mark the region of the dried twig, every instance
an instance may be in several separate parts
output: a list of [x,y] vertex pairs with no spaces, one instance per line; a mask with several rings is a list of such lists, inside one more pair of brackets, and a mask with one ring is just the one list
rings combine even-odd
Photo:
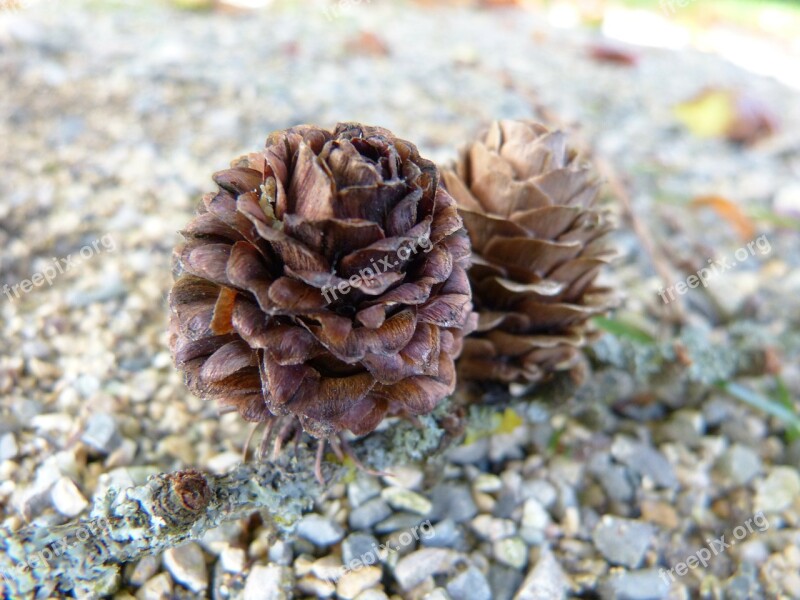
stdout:
[[[142,486],[109,491],[108,495],[94,505],[88,518],[49,528],[31,526],[12,533],[0,528],[0,589],[5,589],[5,597],[17,600],[26,598],[73,595],[79,598],[95,598],[112,593],[117,588],[121,566],[125,563],[200,538],[207,531],[226,521],[240,519],[260,510],[269,514],[280,529],[290,531],[298,518],[324,491],[314,474],[314,443],[299,445],[297,453],[285,452],[274,462],[244,463],[225,475],[211,475],[192,469],[155,476]],[[404,421],[363,438],[352,451],[362,460],[368,457],[370,466],[379,470],[391,465],[433,456],[446,436],[435,416],[427,415],[422,431]],[[321,474],[330,485],[350,467],[324,461]],[[437,413],[440,418],[446,415],[450,405],[446,401]]]

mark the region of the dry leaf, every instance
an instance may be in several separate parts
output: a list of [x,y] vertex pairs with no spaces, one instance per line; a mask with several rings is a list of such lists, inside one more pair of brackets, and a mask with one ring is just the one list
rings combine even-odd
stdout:
[[692,200],[692,205],[696,207],[709,207],[715,211],[719,216],[730,223],[736,230],[739,236],[744,240],[752,240],[755,236],[756,230],[752,221],[742,210],[737,204],[720,196],[715,196],[711,195],[698,197]]
[[752,144],[774,133],[778,126],[776,117],[763,102],[746,93],[722,88],[718,89],[708,89],[691,99],[674,107],[675,116],[697,137],[724,137],[733,142],[745,144]]
[[588,47],[590,57],[596,61],[610,63],[622,66],[635,66],[638,62],[640,57],[632,52],[618,47],[605,44],[595,44]]
[[362,55],[381,56],[386,56],[390,54],[390,50],[388,46],[379,36],[371,32],[364,31],[347,41],[345,48],[349,53]]

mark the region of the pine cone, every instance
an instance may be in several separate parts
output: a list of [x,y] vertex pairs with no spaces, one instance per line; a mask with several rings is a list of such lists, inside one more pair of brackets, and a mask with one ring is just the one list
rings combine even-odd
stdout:
[[600,186],[590,170],[580,164],[574,151],[566,147],[564,134],[534,122],[504,121],[494,123],[484,138],[465,149],[454,169],[443,170],[446,188],[456,199],[473,247],[472,264],[469,274],[479,320],[476,333],[467,338],[458,368],[460,378],[526,384],[537,382],[549,373],[572,368],[580,358],[579,348],[585,344],[588,318],[608,309],[611,293],[592,284],[599,270],[611,257],[603,237],[611,229],[607,214],[593,207]]
[[214,398],[223,410],[236,410],[248,421],[261,422],[288,415],[298,418],[305,431],[322,438],[346,429],[361,435],[373,430],[385,416],[427,414],[455,388],[454,360],[461,351],[464,326],[471,312],[471,295],[466,270],[470,247],[453,199],[441,186],[436,165],[420,157],[415,146],[383,129],[342,123],[332,132],[312,126],[300,126],[271,134],[264,150],[233,161],[232,168],[213,175],[220,191],[205,195],[195,218],[182,233],[186,240],[175,250],[176,280],[171,295],[170,344],[175,364],[184,371],[188,388],[201,397]]

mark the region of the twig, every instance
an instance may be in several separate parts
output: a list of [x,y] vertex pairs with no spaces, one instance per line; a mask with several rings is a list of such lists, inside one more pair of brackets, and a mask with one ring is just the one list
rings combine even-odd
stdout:
[[[121,565],[149,554],[155,554],[201,536],[223,522],[242,518],[260,510],[269,514],[277,527],[288,534],[296,521],[325,491],[315,478],[315,440],[309,438],[307,443],[299,445],[296,453],[285,451],[275,461],[246,463],[223,475],[211,475],[192,469],[157,475],[141,486],[111,491],[93,506],[89,517],[54,527],[27,527],[12,533],[0,527],[0,590],[5,590],[5,598],[14,599],[76,596],[93,599],[113,593],[118,586]],[[452,400],[446,400],[433,414],[424,416],[425,426],[421,431],[404,420],[362,438],[352,450],[355,461],[369,459],[370,466],[379,471],[411,460],[430,459],[440,451],[446,433],[439,420],[445,421],[452,410]],[[320,468],[327,485],[333,484],[350,467],[323,461]]]
[[[114,592],[118,582],[120,567],[126,562],[176,546],[188,540],[196,539],[222,522],[242,518],[261,508],[276,516],[277,525],[289,527],[321,492],[312,471],[305,466],[304,460],[295,458],[279,463],[243,463],[226,475],[211,475],[192,469],[156,476],[143,485],[120,491],[110,491],[107,497],[93,507],[90,518],[51,528],[28,527],[14,533],[0,529],[0,571],[7,598],[20,599],[73,593],[77,598],[96,598]],[[342,469],[337,465],[326,464],[326,478],[331,482]]]
[[[631,224],[633,230],[651,261],[655,270],[662,282],[662,288],[666,288],[678,280],[671,267],[669,262],[657,248],[653,240],[653,235],[649,228],[638,216],[633,207],[630,194],[611,163],[603,157],[595,155],[595,160],[599,173],[607,182],[614,196],[618,198]],[[676,301],[665,304],[665,312],[669,314],[670,320],[674,322],[681,322],[685,320],[681,297],[677,296]]]

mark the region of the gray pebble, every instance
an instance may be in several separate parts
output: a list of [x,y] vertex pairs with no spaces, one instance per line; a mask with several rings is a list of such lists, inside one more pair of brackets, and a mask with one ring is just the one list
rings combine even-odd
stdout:
[[498,564],[492,564],[489,570],[488,579],[492,594],[493,600],[511,600],[522,582],[523,574],[517,569]]
[[342,560],[344,565],[348,565],[352,561],[357,559],[365,563],[365,557],[375,553],[375,549],[379,544],[378,540],[373,536],[365,533],[354,533],[347,536],[342,543]]
[[605,515],[595,528],[592,535],[595,546],[608,561],[631,568],[637,568],[643,560],[646,550],[650,546],[654,532],[653,526],[644,522]]
[[341,526],[329,519],[315,514],[310,514],[305,516],[297,523],[296,534],[319,547],[326,547],[334,544],[340,541],[344,536],[344,531]]
[[386,534],[405,529],[415,528],[427,520],[424,516],[412,513],[396,513],[374,526],[374,531],[379,534]]
[[364,474],[360,474],[354,481],[347,486],[347,493],[351,510],[359,507],[369,500],[381,494],[382,487],[379,481],[374,477]]
[[461,557],[458,553],[449,549],[431,548],[422,548],[400,559],[394,568],[394,576],[403,590],[409,590],[415,587],[431,576],[446,573],[452,568]]
[[433,521],[449,518],[458,523],[469,521],[478,513],[478,509],[473,499],[471,491],[468,485],[452,483],[441,483],[432,489],[429,495],[433,506],[428,516]]
[[365,502],[357,508],[351,511],[349,518],[350,527],[354,530],[368,530],[379,522],[389,517],[392,513],[391,509],[382,498],[378,497]]
[[678,481],[671,464],[660,452],[651,446],[641,443],[623,435],[618,435],[612,445],[611,452],[616,460],[626,465],[641,476],[647,476],[659,486],[667,488],[674,488],[678,487]]
[[603,600],[659,600],[665,598],[669,590],[669,584],[659,573],[659,569],[649,569],[631,572],[617,572],[611,575],[600,584],[600,595]]
[[543,546],[541,554],[535,565],[528,573],[518,591],[515,600],[552,600],[564,598],[569,585],[568,578],[548,547]]
[[756,451],[749,447],[737,443],[732,445],[717,461],[715,465],[715,471],[726,481],[738,486],[745,485],[762,471],[762,462]]
[[84,443],[102,453],[107,454],[114,450],[122,442],[113,416],[105,413],[94,413],[89,418],[81,438]]
[[436,523],[433,529],[433,535],[421,537],[421,542],[424,546],[444,548],[454,548],[461,549],[464,541],[463,533],[460,526],[456,524],[453,520],[448,518]]
[[471,566],[465,570],[451,580],[446,587],[447,591],[454,600],[492,600],[492,595],[488,581],[482,572],[475,567]]

